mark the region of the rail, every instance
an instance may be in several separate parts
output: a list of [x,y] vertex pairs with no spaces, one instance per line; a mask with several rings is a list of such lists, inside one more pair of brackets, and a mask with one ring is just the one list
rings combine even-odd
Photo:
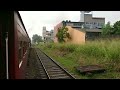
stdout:
[[75,77],[73,76],[67,71],[63,68],[55,61],[44,52],[37,48],[35,49],[36,51],[37,57],[39,58],[40,62],[41,63],[44,70],[49,80],[50,79],[60,79],[58,78],[65,79],[69,79],[67,78],[71,79],[75,79]]

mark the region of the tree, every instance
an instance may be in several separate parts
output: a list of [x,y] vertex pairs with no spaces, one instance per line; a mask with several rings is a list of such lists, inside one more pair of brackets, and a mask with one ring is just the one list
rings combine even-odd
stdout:
[[68,28],[64,26],[65,27],[58,28],[58,33],[56,34],[56,38],[57,37],[59,42],[65,42],[66,37],[68,39],[70,39],[70,36],[68,32],[67,33],[68,29]]
[[116,35],[120,35],[120,21],[117,21],[113,26],[113,32],[112,33]]
[[41,36],[40,36],[36,34],[34,34],[32,38],[32,42],[34,43],[38,43],[43,41]]
[[110,26],[110,22],[107,23],[107,24],[103,26],[102,30],[102,34],[103,36],[110,35],[111,34],[113,29],[111,25]]

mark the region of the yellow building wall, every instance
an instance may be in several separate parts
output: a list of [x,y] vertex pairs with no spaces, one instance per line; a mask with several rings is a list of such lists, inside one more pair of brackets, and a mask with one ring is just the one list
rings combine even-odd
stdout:
[[54,29],[54,43],[58,43],[58,37],[57,39],[56,35],[58,32],[58,28],[62,27],[63,25],[61,21],[60,23],[55,26]]
[[79,44],[84,44],[85,42],[85,32],[78,30],[75,29],[70,27],[71,26],[67,26],[69,34],[70,34],[71,39],[69,40],[66,39],[66,40],[68,43]]

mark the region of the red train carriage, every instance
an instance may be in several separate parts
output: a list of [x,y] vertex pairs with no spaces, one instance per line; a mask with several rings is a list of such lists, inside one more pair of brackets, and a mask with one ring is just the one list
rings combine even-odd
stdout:
[[0,12],[0,78],[3,79],[9,78],[10,79],[24,79],[25,77],[25,72],[26,64],[28,56],[30,43],[30,39],[27,33],[24,25],[20,15],[19,12],[15,11],[10,11],[6,12]]

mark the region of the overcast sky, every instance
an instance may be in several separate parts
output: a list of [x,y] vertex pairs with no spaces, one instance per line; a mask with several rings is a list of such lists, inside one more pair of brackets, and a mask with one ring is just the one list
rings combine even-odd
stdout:
[[[42,30],[43,26],[47,26],[46,27],[49,32],[50,30],[55,28],[53,27],[62,21],[65,20],[77,21],[75,22],[80,21],[80,11],[19,11],[22,18],[23,22],[30,37],[31,39],[33,34],[37,34],[41,36],[42,36]],[[93,11],[93,17],[105,17],[105,22],[108,23],[106,22],[110,21],[112,25],[114,23],[119,20],[120,20],[120,11]]]

